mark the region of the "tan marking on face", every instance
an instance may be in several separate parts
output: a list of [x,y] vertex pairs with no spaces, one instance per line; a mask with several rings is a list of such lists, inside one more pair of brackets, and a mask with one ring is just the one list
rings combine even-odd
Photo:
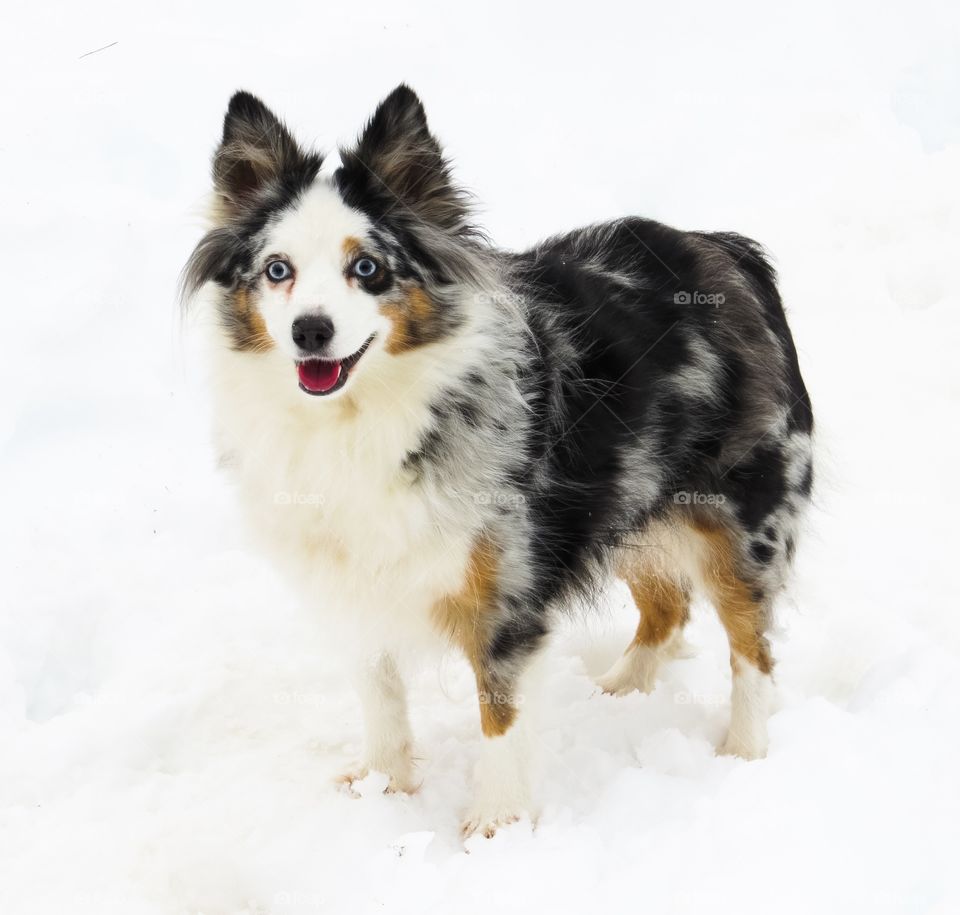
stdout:
[[273,349],[275,344],[267,329],[266,324],[249,290],[241,287],[228,296],[224,317],[229,331],[233,340],[234,348],[243,351],[262,353]]
[[363,248],[359,239],[349,236],[343,239],[342,246],[344,267],[348,266],[361,255]]
[[705,544],[706,556],[703,566],[704,580],[726,631],[732,652],[752,664],[765,674],[771,674],[773,662],[765,632],[765,607],[753,598],[753,587],[740,576],[735,543],[729,531],[720,525],[694,522],[694,528]]
[[459,591],[441,598],[433,607],[434,623],[464,651],[474,670],[480,701],[481,728],[485,737],[501,736],[510,728],[518,712],[511,696],[497,685],[487,668],[485,657],[492,633],[492,616],[496,609],[498,565],[498,551],[488,538],[481,536],[474,545],[469,558],[464,582]]
[[394,355],[414,349],[435,339],[435,317],[437,305],[420,286],[411,286],[401,291],[401,297],[383,302],[380,306],[380,313],[391,321],[392,329],[385,346],[387,353]]

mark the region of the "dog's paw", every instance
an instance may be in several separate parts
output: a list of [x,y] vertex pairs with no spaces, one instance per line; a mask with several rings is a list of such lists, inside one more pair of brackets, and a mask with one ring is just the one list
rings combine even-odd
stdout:
[[369,776],[371,772],[378,772],[387,776],[388,782],[383,792],[387,794],[396,793],[413,794],[419,789],[420,783],[416,780],[412,758],[407,754],[398,754],[386,764],[381,761],[374,763],[358,762],[350,766],[335,778],[335,783],[359,797],[353,783],[361,781]]
[[655,658],[647,657],[651,650],[634,647],[616,661],[606,674],[596,680],[597,684],[604,693],[616,696],[624,696],[635,691],[650,693],[655,687],[657,666]]
[[633,644],[612,666],[608,672],[596,681],[604,693],[619,696],[623,696],[635,691],[649,694],[655,689],[658,670],[664,661],[692,657],[696,654],[693,646],[685,640],[681,631],[677,630],[663,644],[655,647]]
[[717,750],[717,755],[737,757],[748,761],[765,758],[767,751],[767,742],[765,736],[754,735],[749,739],[743,739],[730,731],[722,744]]
[[461,826],[461,836],[465,840],[474,835],[480,835],[486,838],[492,838],[499,828],[518,822],[526,813],[522,810],[515,810],[505,807],[500,809],[483,807],[478,805],[468,813]]

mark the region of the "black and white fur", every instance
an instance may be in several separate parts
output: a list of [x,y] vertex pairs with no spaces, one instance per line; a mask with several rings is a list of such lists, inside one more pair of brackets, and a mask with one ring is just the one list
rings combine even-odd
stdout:
[[[530,810],[527,691],[551,626],[564,606],[590,600],[613,574],[632,575],[642,593],[684,595],[701,584],[720,606],[735,591],[755,612],[752,648],[730,628],[734,674],[731,730],[724,749],[747,757],[764,755],[771,662],[764,635],[772,602],[783,585],[811,487],[811,409],[771,268],[757,244],[738,235],[680,231],[634,216],[559,235],[518,254],[497,250],[477,231],[414,92],[402,85],[387,97],[332,176],[321,175],[322,157],[301,149],[267,107],[246,92],[232,98],[214,163],[213,225],[186,265],[185,288],[214,310],[215,339],[212,353],[219,441],[256,535],[318,612],[355,669],[366,722],[365,756],[347,777],[382,770],[397,791],[417,786],[401,671],[408,658],[438,639],[464,648],[477,674],[485,733],[476,793],[464,829],[486,833]],[[357,359],[341,388],[315,397],[297,384],[297,365],[309,358],[290,333],[294,320],[321,316],[332,331],[321,356],[329,361]],[[653,687],[657,664],[675,648],[685,614],[657,635],[640,637],[600,683],[613,694]],[[377,263],[378,281],[365,285],[344,259],[347,249],[366,253]],[[292,280],[278,287],[263,272],[279,256],[296,271]]]

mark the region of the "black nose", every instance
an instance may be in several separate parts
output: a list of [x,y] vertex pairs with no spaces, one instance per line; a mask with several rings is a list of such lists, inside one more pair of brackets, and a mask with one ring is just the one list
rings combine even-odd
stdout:
[[332,321],[329,317],[321,315],[302,317],[293,321],[292,328],[292,335],[294,343],[303,351],[313,353],[320,351],[334,336],[334,326]]

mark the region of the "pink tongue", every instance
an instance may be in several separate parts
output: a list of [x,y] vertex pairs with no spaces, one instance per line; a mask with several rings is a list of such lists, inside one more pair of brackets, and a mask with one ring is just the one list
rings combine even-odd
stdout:
[[312,360],[298,363],[298,372],[300,383],[310,392],[326,392],[333,388],[339,379],[341,371],[341,363],[337,361],[329,361]]

